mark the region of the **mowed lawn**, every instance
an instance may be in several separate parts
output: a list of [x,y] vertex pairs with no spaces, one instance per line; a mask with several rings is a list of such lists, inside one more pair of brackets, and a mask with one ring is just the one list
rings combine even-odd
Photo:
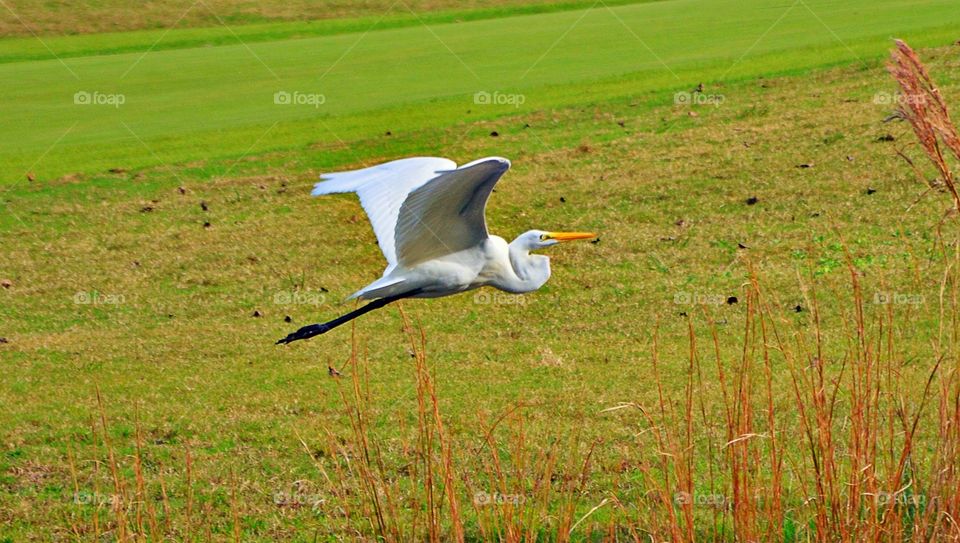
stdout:
[[[576,102],[586,96],[630,95],[656,89],[688,90],[698,83],[789,71],[883,56],[894,34],[925,46],[949,41],[960,16],[952,2],[740,2],[677,1],[607,6],[601,3],[585,9],[462,22],[378,29],[376,19],[364,31],[320,37],[247,43],[223,26],[209,30],[211,37],[234,36],[233,44],[166,49],[157,45],[177,41],[178,28],[144,39],[139,50],[121,54],[102,54],[92,49],[84,56],[0,64],[0,78],[11,83],[0,88],[0,114],[6,128],[0,138],[4,182],[22,180],[26,172],[47,179],[65,175],[232,156],[317,143],[346,142],[383,133],[452,125],[463,120],[491,118],[509,113],[513,105],[475,107],[475,92],[523,94],[522,111],[535,111]],[[68,50],[76,42],[91,43],[97,36],[76,36],[54,45]],[[289,93],[290,104],[277,103],[276,93]],[[41,41],[31,41],[33,49],[48,54]]]
[[[777,324],[798,343],[814,334],[813,283],[824,330],[824,362],[835,377],[850,348],[852,297],[845,249],[859,274],[869,323],[890,311],[903,388],[889,400],[915,412],[939,342],[944,268],[935,231],[949,200],[919,179],[897,152],[902,149],[929,176],[907,126],[890,121],[894,87],[882,64],[891,34],[913,39],[950,104],[960,104],[960,63],[948,4],[660,2],[386,30],[249,44],[7,63],[0,70],[18,86],[4,86],[0,251],[0,372],[0,537],[9,540],[93,539],[93,518],[110,518],[111,450],[132,493],[138,436],[149,495],[171,506],[172,531],[181,539],[190,526],[217,539],[314,541],[373,531],[370,524],[345,524],[342,511],[359,508],[361,488],[338,494],[327,443],[348,443],[351,424],[340,395],[351,390],[351,329],[282,348],[272,342],[296,328],[349,310],[341,299],[378,275],[383,262],[361,208],[351,196],[308,197],[318,173],[414,154],[438,154],[463,162],[486,155],[508,156],[514,164],[490,201],[491,231],[509,238],[531,228],[597,231],[601,241],[552,248],[554,277],[542,291],[521,298],[486,292],[402,304],[425,334],[427,355],[465,489],[493,491],[478,454],[493,421],[518,408],[529,449],[593,450],[589,480],[572,504],[578,519],[611,495],[629,506],[622,512],[605,507],[578,526],[574,540],[602,532],[608,519],[644,511],[650,491],[638,466],[660,453],[647,447],[647,421],[631,410],[605,411],[629,401],[653,407],[660,376],[669,405],[681,405],[687,384],[691,328],[695,332],[706,385],[698,389],[697,450],[725,444],[711,333],[716,332],[720,366],[732,372],[742,357],[750,268],[758,274]],[[414,364],[397,309],[391,307],[358,320],[354,336],[364,359],[369,431],[391,476],[403,481],[416,433],[417,396]],[[801,474],[807,463],[785,362],[776,359],[772,379],[785,452]],[[76,90],[124,94],[121,107],[73,105]],[[323,93],[321,107],[274,105],[273,92]],[[918,474],[929,468],[927,444],[936,430],[927,413],[916,458]],[[523,97],[521,106],[475,104],[478,90]],[[790,480],[787,496],[802,527],[807,488]],[[466,505],[471,538],[479,540],[478,512]],[[554,502],[543,516],[548,527],[561,506]],[[504,440],[496,452],[509,458],[512,442]],[[188,496],[193,496],[193,521],[186,520]],[[652,366],[655,332],[659,367]]]

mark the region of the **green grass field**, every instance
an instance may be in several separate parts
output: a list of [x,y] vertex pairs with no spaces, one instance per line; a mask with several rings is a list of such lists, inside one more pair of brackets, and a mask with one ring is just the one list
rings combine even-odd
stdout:
[[[788,519],[771,529],[780,541],[816,541],[808,475],[814,470],[794,402],[793,365],[823,364],[842,389],[833,426],[844,443],[859,419],[847,382],[870,352],[885,364],[876,422],[886,439],[877,476],[887,483],[912,415],[923,418],[908,466],[917,491],[930,493],[939,455],[937,405],[919,407],[934,362],[946,360],[933,390],[954,391],[957,363],[955,218],[940,224],[950,198],[920,181],[899,150],[932,179],[907,123],[889,122],[896,86],[883,67],[895,36],[918,48],[949,105],[960,105],[960,11],[949,1],[663,1],[634,3],[486,3],[421,13],[394,6],[381,18],[377,3],[340,3],[335,16],[314,22],[262,15],[228,20],[229,27],[201,18],[167,29],[162,16],[112,34],[79,22],[76,36],[62,23],[35,37],[28,33],[0,39],[0,244],[0,372],[0,541],[124,540],[110,496],[136,493],[127,522],[149,502],[167,540],[320,541],[378,538],[360,475],[337,477],[364,463],[352,433],[352,377],[358,377],[364,423],[399,511],[390,516],[413,538],[426,507],[416,492],[419,376],[398,309],[384,309],[356,321],[357,366],[349,328],[282,349],[272,343],[290,331],[348,310],[339,300],[379,275],[384,264],[362,210],[353,197],[308,197],[318,173],[413,155],[448,156],[460,163],[492,154],[514,161],[489,203],[490,230],[509,239],[530,228],[597,231],[601,242],[551,248],[554,276],[543,290],[520,298],[488,291],[402,305],[426,336],[426,357],[457,471],[467,539],[486,540],[504,511],[468,501],[478,491],[522,496],[530,504],[517,523],[546,540],[565,540],[562,518],[571,540],[600,539],[624,527],[678,541],[658,525],[666,515],[653,498],[662,451],[650,446],[651,422],[631,409],[606,410],[630,402],[658,412],[658,382],[665,398],[660,430],[682,432],[685,400],[697,406],[687,452],[696,492],[728,495],[707,473],[729,448],[718,367],[756,382],[745,403],[759,408],[749,452],[760,480],[771,441],[790,475],[782,483]],[[694,513],[698,539],[733,540],[734,513],[704,507]],[[556,496],[540,494],[537,471],[557,449]],[[509,467],[510,489],[495,485],[484,443]],[[865,299],[866,342],[856,336],[857,295]],[[759,341],[758,311],[778,333]],[[765,401],[776,408],[777,435],[767,424]],[[54,21],[54,7],[22,15]],[[484,91],[511,103],[477,103]],[[684,479],[676,465],[660,479]],[[303,102],[275,104],[277,92]],[[911,537],[885,531],[883,541]],[[456,533],[446,519],[444,541]]]
[[[26,170],[45,178],[228,157],[308,145],[355,142],[390,132],[446,127],[465,121],[496,118],[512,112],[513,106],[478,108],[472,101],[477,91],[525,95],[520,110],[530,112],[574,104],[580,100],[639,95],[658,90],[688,90],[702,81],[739,79],[883,56],[894,34],[924,46],[950,42],[959,15],[950,1],[926,2],[918,6],[900,2],[876,3],[772,4],[729,1],[708,3],[654,2],[442,24],[379,29],[375,20],[363,32],[294,39],[275,29],[276,38],[248,42],[229,28],[217,27],[201,31],[221,45],[162,49],[163,42],[177,43],[184,28],[142,37],[136,50],[108,55],[119,47],[91,35],[63,38],[51,47],[83,50],[83,56],[53,58],[37,40],[25,41],[33,51],[40,51],[47,59],[0,64],[0,76],[7,82],[0,96],[0,113],[9,127],[0,140],[5,182],[21,180]],[[275,104],[278,91],[305,96],[302,104]],[[23,38],[0,50],[14,60],[23,49]],[[319,163],[324,167],[336,166],[337,160]],[[50,159],[35,161],[46,151]]]

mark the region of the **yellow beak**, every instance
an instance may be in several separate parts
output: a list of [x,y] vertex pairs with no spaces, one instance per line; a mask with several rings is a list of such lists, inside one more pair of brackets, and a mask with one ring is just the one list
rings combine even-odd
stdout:
[[549,232],[548,234],[549,238],[554,239],[561,242],[568,241],[588,239],[592,239],[597,237],[595,233],[587,232]]

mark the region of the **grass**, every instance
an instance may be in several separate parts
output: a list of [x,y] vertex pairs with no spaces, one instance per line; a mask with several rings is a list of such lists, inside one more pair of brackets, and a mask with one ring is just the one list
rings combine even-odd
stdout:
[[[103,118],[103,140],[49,155],[36,168],[37,180],[12,179],[3,192],[0,219],[0,337],[3,446],[0,456],[0,539],[36,541],[167,534],[177,540],[332,540],[351,537],[473,539],[644,537],[733,540],[733,534],[783,534],[783,541],[818,540],[837,517],[850,540],[911,538],[899,527],[931,510],[912,506],[944,493],[933,474],[949,464],[949,403],[955,396],[955,235],[948,222],[936,232],[953,199],[925,182],[934,176],[906,123],[886,122],[895,88],[878,58],[891,44],[839,33],[864,62],[854,60],[844,46],[778,50],[779,27],[727,76],[709,48],[679,76],[601,75],[622,58],[564,73],[551,59],[524,105],[462,118],[463,100],[409,101],[325,119],[342,140],[318,135],[316,119],[286,119],[260,148],[243,126],[184,133],[169,147],[145,138],[162,160],[117,144]],[[487,292],[411,303],[378,312],[325,337],[281,350],[271,343],[294,328],[342,312],[339,299],[379,274],[382,261],[361,210],[350,196],[311,200],[308,190],[319,171],[414,153],[438,153],[463,161],[496,153],[515,160],[488,209],[492,232],[511,237],[531,227],[597,230],[602,241],[552,250],[554,277],[541,292],[520,298]],[[960,97],[955,46],[920,51],[949,105]],[[692,89],[704,72],[705,94],[724,97],[719,105],[674,104],[674,91]],[[885,514],[880,532],[857,532],[854,517]],[[897,499],[853,502],[855,479],[875,498],[880,490]],[[581,23],[590,40],[611,29],[589,15]],[[9,69],[64,70],[54,62],[4,64]],[[168,122],[174,128],[193,113],[177,106]],[[22,127],[22,145],[49,126]],[[760,495],[757,509],[723,508]],[[806,25],[788,15],[782,22],[799,33]],[[835,482],[819,501],[815,482]],[[855,478],[871,459],[876,467],[868,478]],[[374,39],[370,58],[389,53]],[[819,473],[813,458],[835,460]],[[923,179],[898,155],[911,156]],[[37,123],[61,120],[50,112]]]
[[[128,52],[142,52],[150,45],[152,51],[193,47],[207,47],[217,45],[235,45],[240,41],[248,43],[349,33],[362,33],[375,29],[379,30],[428,24],[458,23],[527,14],[538,14],[589,8],[595,4],[581,0],[558,2],[492,0],[479,3],[466,10],[462,3],[443,6],[442,1],[433,8],[425,9],[416,3],[346,4],[342,6],[347,13],[336,14],[335,10],[325,9],[322,16],[317,17],[307,9],[296,8],[294,20],[254,19],[239,23],[207,2],[197,3],[188,11],[185,6],[178,14],[199,15],[207,17],[199,20],[156,18],[150,20],[148,29],[131,30],[130,22],[134,20],[125,10],[134,10],[135,6],[111,7],[112,13],[121,15],[124,24],[113,24],[109,31],[78,35],[75,30],[77,17],[65,18],[62,12],[54,17],[57,22],[69,24],[74,32],[49,34],[44,33],[39,48],[36,29],[37,20],[28,18],[24,21],[10,21],[10,32],[2,33],[9,38],[0,41],[0,62],[64,58],[97,54],[114,54]],[[660,0],[607,0],[607,7]],[[277,6],[259,2],[260,9],[277,11]],[[313,9],[331,7],[310,3]],[[170,2],[163,2],[166,7],[179,8]],[[92,15],[91,10],[83,10],[84,15]],[[103,23],[105,18],[100,17],[95,21]]]
[[[949,2],[926,2],[921,10],[899,2],[778,6],[730,1],[699,5],[689,2],[655,2],[411,27],[380,29],[360,33],[215,46],[159,50],[146,38],[137,52],[18,62],[0,64],[0,77],[17,83],[0,89],[0,112],[8,129],[0,139],[0,157],[6,165],[2,182],[22,181],[27,174],[44,179],[218,158],[239,159],[268,151],[316,145],[354,144],[375,136],[454,126],[463,120],[490,120],[511,114],[512,105],[482,107],[473,100],[475,92],[497,92],[523,96],[522,112],[535,112],[618,96],[635,96],[660,90],[660,100],[669,101],[674,91],[691,89],[699,82],[739,79],[882,58],[894,32],[920,45],[944,44],[955,38],[951,22],[957,14]],[[278,91],[315,98],[316,105],[277,105],[274,97]],[[76,105],[77,92],[109,102],[116,105]],[[177,42],[180,30],[173,30],[159,41]],[[335,155],[323,164],[325,168],[343,162]],[[222,36],[223,28],[209,31]]]

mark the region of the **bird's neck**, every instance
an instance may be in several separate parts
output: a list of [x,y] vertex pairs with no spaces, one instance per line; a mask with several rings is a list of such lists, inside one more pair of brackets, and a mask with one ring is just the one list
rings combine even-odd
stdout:
[[540,255],[531,254],[528,248],[515,241],[509,244],[509,258],[516,278],[510,278],[503,286],[498,285],[501,289],[516,293],[530,292],[539,289],[550,277],[550,266],[548,257]]

